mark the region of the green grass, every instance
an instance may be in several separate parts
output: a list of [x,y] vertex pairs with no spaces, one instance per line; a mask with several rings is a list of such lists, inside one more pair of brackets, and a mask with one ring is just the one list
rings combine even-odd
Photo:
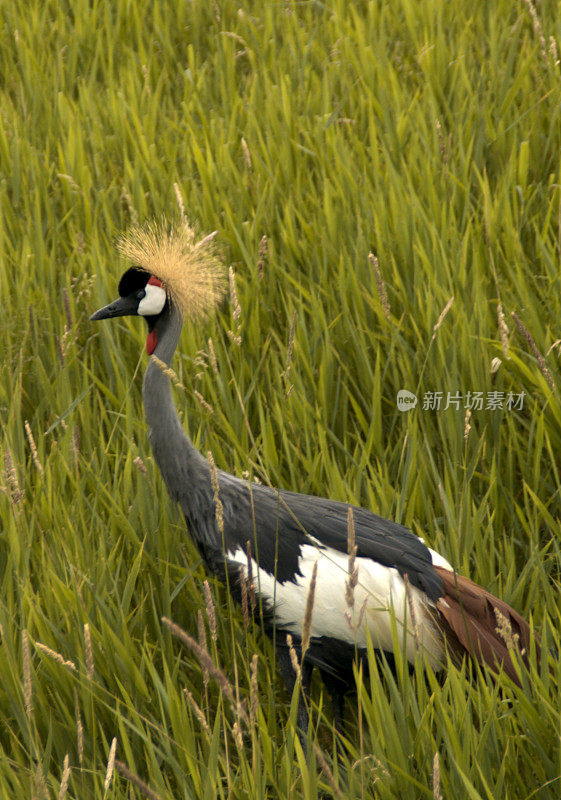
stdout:
[[[0,797],[58,798],[68,753],[68,798],[141,798],[143,791],[116,772],[103,790],[111,741],[117,737],[117,756],[161,798],[432,798],[436,752],[443,797],[558,798],[561,781],[559,664],[532,671],[520,691],[503,679],[451,669],[440,684],[431,673],[381,670],[348,708],[348,751],[336,758],[328,700],[315,684],[307,760],[295,736],[295,706],[280,684],[270,644],[229,602],[223,586],[210,582],[218,619],[216,641],[210,640],[203,584],[206,574],[150,457],[140,393],[144,330],[137,320],[92,325],[88,314],[114,297],[122,269],[112,242],[136,218],[178,214],[177,183],[187,212],[206,231],[217,229],[227,264],[233,264],[241,310],[238,347],[227,333],[238,332],[229,303],[211,325],[185,329],[174,366],[184,387],[175,396],[191,437],[225,469],[255,474],[274,485],[359,503],[412,527],[462,571],[528,615],[548,646],[559,646],[561,542],[561,407],[534,353],[510,315],[515,311],[560,387],[561,253],[561,68],[549,46],[561,38],[556,2],[536,3],[546,51],[526,3],[413,2],[218,2],[9,0],[1,6],[0,157],[1,444],[0,545]],[[196,637],[201,610],[211,653],[241,697],[251,698],[251,656],[258,654],[258,714],[236,742],[236,714],[215,681],[206,682],[198,660],[160,622],[166,615]],[[422,398],[429,391],[526,392],[522,411],[474,411],[466,439],[464,410],[423,411]],[[418,392],[421,404],[407,415],[396,410],[396,392],[403,388]],[[391,312],[386,316],[368,254],[377,254]],[[207,730],[184,697],[188,687],[206,719]],[[76,666],[62,666],[37,646],[39,641]],[[509,329],[503,344],[498,324],[501,306]],[[455,299],[433,338],[433,327],[451,297]],[[84,625],[90,626],[93,667],[87,653]],[[27,419],[37,447],[34,456],[24,424]],[[208,357],[211,336],[218,370]],[[316,759],[331,766],[331,781]]]

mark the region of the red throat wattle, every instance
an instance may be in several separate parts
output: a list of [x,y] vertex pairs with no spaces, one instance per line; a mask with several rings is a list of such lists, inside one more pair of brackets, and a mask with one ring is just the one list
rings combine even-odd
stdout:
[[158,337],[155,329],[148,333],[146,341],[146,350],[148,355],[152,355],[157,345]]

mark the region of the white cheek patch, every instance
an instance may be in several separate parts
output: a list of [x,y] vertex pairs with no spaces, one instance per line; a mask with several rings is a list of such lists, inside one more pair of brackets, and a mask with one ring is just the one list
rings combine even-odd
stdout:
[[166,290],[160,286],[149,284],[147,284],[145,288],[145,297],[139,302],[137,314],[143,316],[154,316],[159,314],[163,310],[166,300]]

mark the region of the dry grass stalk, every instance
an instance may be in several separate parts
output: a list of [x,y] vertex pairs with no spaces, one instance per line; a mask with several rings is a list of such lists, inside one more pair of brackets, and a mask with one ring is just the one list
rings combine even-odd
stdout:
[[217,642],[217,624],[215,608],[212,597],[210,586],[207,579],[203,584],[205,597],[206,611],[209,624],[210,633],[212,641],[215,643]]
[[242,342],[241,336],[239,334],[235,334],[232,330],[228,329],[227,334],[231,341],[235,346],[240,347]]
[[293,317],[289,334],[289,339],[287,351],[286,364],[284,372],[281,374],[284,380],[286,392],[286,399],[288,399],[293,389],[293,385],[289,385],[289,375],[291,367],[294,347],[295,330],[297,318],[297,313],[295,310]]
[[528,343],[538,363],[540,370],[545,378],[551,390],[554,391],[555,385],[544,359],[537,347],[533,338],[530,333],[518,317],[514,311],[510,313],[519,330]]
[[467,408],[464,420],[464,441],[468,439],[471,428],[471,422],[470,422],[472,414],[471,409]]
[[63,763],[63,771],[60,785],[59,789],[58,800],[63,800],[66,796],[68,788],[71,771],[69,760],[69,756],[67,752],[64,758]]
[[432,340],[436,339],[436,334],[439,329],[440,328],[452,305],[454,300],[454,295],[448,301],[446,305],[440,315],[436,323],[433,328]]
[[85,653],[86,661],[86,669],[89,681],[93,681],[94,675],[94,661],[90,630],[89,623],[85,623],[84,626]]
[[[198,641],[200,645],[204,650],[208,649],[207,645],[205,624],[203,618],[202,612],[199,608],[197,612],[198,632]],[[206,689],[209,682],[209,672],[204,668],[202,669],[203,677],[203,683]]]
[[151,90],[149,80],[150,77],[148,68],[146,64],[143,64],[141,67],[142,74],[144,79],[144,85],[143,89],[149,97],[151,94]]
[[229,276],[230,294],[235,331],[229,330],[227,332],[230,339],[237,347],[241,346],[242,338],[241,340],[240,329],[241,307],[238,300],[235,281],[235,273],[233,268],[231,265],[228,272]]
[[147,474],[147,469],[141,457],[137,456],[133,461],[134,464],[137,468],[142,474]]
[[24,496],[24,493],[20,486],[16,467],[15,467],[10,448],[6,444],[5,455],[5,466],[4,473],[8,486],[8,492],[11,505],[15,507],[20,503]]
[[254,582],[253,569],[253,562],[251,550],[251,544],[249,540],[246,543],[247,573],[247,585],[249,596],[252,615],[255,612],[257,600]]
[[70,660],[65,660],[63,656],[59,653],[53,650],[47,646],[40,642],[35,642],[36,648],[55,661],[59,664],[63,666],[68,668],[73,671],[77,669],[75,663]]
[[212,339],[213,338],[209,338],[208,341],[209,353],[210,361],[214,372],[218,377],[219,372],[218,367],[217,360]]
[[73,322],[68,292],[65,286],[62,290],[63,298],[63,304],[65,312],[66,320],[66,328],[69,332],[73,326]]
[[223,693],[245,723],[249,725],[249,720],[245,711],[241,705],[237,703],[232,687],[226,676],[218,666],[213,661],[208,650],[204,649],[185,631],[166,617],[162,617],[162,621],[169,630],[175,636],[195,654],[202,666],[206,668],[212,677],[215,679]]
[[347,623],[352,631],[355,632],[360,629],[364,618],[365,613],[368,603],[369,596],[367,594],[361,606],[356,623],[353,618],[353,615],[348,607],[344,613],[345,618]]
[[519,638],[519,634],[513,632],[511,622],[498,608],[494,608],[494,611],[497,622],[497,626],[495,630],[499,636],[503,639],[509,650],[518,646]]
[[195,378],[200,379],[204,374],[207,368],[208,364],[208,355],[205,350],[198,350],[195,358],[193,363],[195,367],[200,367],[202,370],[195,374]]
[[31,428],[29,422],[25,419],[24,425],[32,456],[34,462],[40,474],[43,475],[44,473],[43,467],[39,459],[38,452]]
[[347,528],[348,550],[348,579],[345,588],[345,597],[346,603],[349,608],[349,615],[354,606],[354,595],[355,589],[358,583],[358,569],[355,564],[357,549],[355,542],[355,530],[353,508],[349,506],[347,514]]
[[250,473],[249,470],[243,470],[241,474],[242,478],[244,478],[246,481],[256,483],[254,484],[262,485],[262,481],[259,478],[259,477]]
[[381,772],[386,779],[391,779],[391,773],[386,769],[381,761],[373,755],[369,754],[370,755],[365,755],[360,758],[353,763],[352,768],[355,769],[363,763],[372,762],[374,766],[371,771],[372,773],[377,775],[374,779],[374,783],[379,780],[378,772]]
[[334,797],[338,800],[344,800],[344,796],[341,791],[325,758],[317,742],[314,742],[314,748],[317,760],[332,790]]
[[34,777],[34,787],[33,800],[49,800],[49,793],[46,784],[42,766],[38,764]]
[[298,681],[302,682],[301,681],[301,671],[296,650],[294,646],[292,636],[287,633],[286,638],[287,645],[289,649],[289,654],[291,662],[292,667],[297,677]]
[[561,343],[561,339],[557,339],[549,348],[546,353],[546,357],[550,355],[553,350],[556,349],[559,351]]
[[237,295],[235,281],[235,274],[234,270],[231,265],[229,268],[229,279],[231,300],[233,311],[233,320],[238,324],[241,317],[241,307],[238,300]]
[[235,721],[232,730],[233,737],[237,747],[241,751],[243,748],[243,739],[240,727],[237,721]]
[[440,791],[440,774],[439,755],[438,751],[436,751],[433,760],[433,800],[442,800],[442,795]]
[[318,560],[316,559],[313,566],[312,573],[309,585],[306,602],[302,633],[302,651],[301,658],[303,663],[305,654],[309,646],[311,635],[313,609],[315,598],[315,593],[317,576]]
[[250,720],[252,724],[256,722],[259,702],[258,697],[258,655],[254,653],[250,666]]
[[215,512],[217,526],[222,539],[224,532],[223,505],[219,495],[219,487],[217,470],[212,453],[209,450],[207,454],[211,470],[211,482],[214,494]]
[[414,600],[411,585],[407,573],[403,573],[403,577],[411,620],[416,650],[420,651],[420,643],[419,630],[415,606],[414,605]]
[[130,195],[128,191],[124,185],[123,186],[121,192],[120,199],[120,203],[121,207],[126,207],[133,225],[137,226],[139,223],[139,219],[138,214],[135,208]]
[[[252,161],[249,149],[246,141],[244,137],[241,137],[241,145],[244,158],[249,171],[253,170],[252,169]],[[241,41],[245,44],[245,42]]]
[[[435,120],[435,125],[437,132],[439,143],[439,148],[442,160],[444,165],[445,171],[445,176],[449,175],[448,174],[448,164],[449,158],[448,147],[443,134],[442,126],[438,117]],[[449,138],[449,144],[451,139],[451,135]]]
[[72,427],[71,444],[71,449],[72,455],[74,462],[75,470],[78,471],[78,464],[80,452],[80,431],[77,424]]
[[385,316],[388,321],[391,317],[391,311],[384,282],[380,271],[378,258],[371,252],[368,255],[368,259],[374,273],[381,305]]
[[208,403],[200,392],[196,390],[192,390],[195,396],[202,407],[210,414],[214,414],[214,410],[210,404]]
[[83,765],[84,750],[83,737],[83,724],[81,718],[78,695],[75,686],[73,690],[74,698],[75,714],[77,733],[77,746],[79,763],[82,768]]
[[55,175],[62,181],[67,182],[68,186],[73,193],[82,195],[83,193],[79,185],[73,177],[72,175],[60,172]]
[[[91,295],[96,276],[95,274],[88,276],[76,277],[71,280],[72,293],[77,304],[88,299]],[[78,252],[81,254],[85,251],[85,241],[82,233],[79,231],[76,235]]]
[[162,372],[165,375],[179,388],[185,390],[184,386],[179,379],[179,378],[173,369],[155,355],[151,355],[150,359]]
[[357,629],[361,627],[368,603],[368,598],[369,600],[368,594],[364,599],[360,609],[359,614],[358,620],[356,625]]
[[162,800],[161,796],[151,789],[148,784],[132,772],[125,763],[119,760],[115,760],[115,765],[120,773],[125,778],[139,790],[149,800]]
[[497,307],[497,311],[498,323],[504,358],[507,359],[509,358],[508,353],[508,346],[509,330],[506,322],[503,310],[501,301],[499,299]]
[[286,361],[285,372],[285,376],[287,380],[288,378],[291,367],[293,353],[294,347],[294,341],[296,324],[297,318],[297,312],[295,311],[293,315],[289,336],[289,340],[288,344]]
[[230,337],[230,341],[238,347],[240,347],[242,340],[240,333],[240,319],[242,314],[242,310],[238,300],[238,296],[236,292],[236,274],[233,267],[228,267],[228,278],[230,282],[230,301],[232,305],[232,315],[234,319],[234,331],[228,331],[228,336]]
[[188,688],[184,688],[183,692],[197,719],[203,730],[207,736],[211,736],[211,730],[209,726],[203,711],[197,703],[192,694]]
[[114,770],[115,766],[115,761],[117,745],[117,739],[115,736],[112,740],[109,753],[104,784],[104,795],[108,790],[110,785]]
[[57,352],[62,366],[65,362],[66,345],[65,342],[65,336],[61,337],[57,336],[55,338],[57,348]]
[[180,225],[173,226],[165,221],[158,222],[152,221],[141,226],[135,225],[119,239],[117,246],[122,255],[130,260],[137,266],[160,279],[170,292],[173,300],[185,318],[204,319],[210,315],[224,296],[225,282],[224,270],[214,240],[216,232],[197,241],[195,230],[186,219]]
[[22,654],[23,676],[23,680],[24,700],[26,714],[29,720],[33,714],[32,697],[31,661],[28,636],[26,628],[22,632]]
[[560,63],[558,55],[558,50],[556,40],[552,34],[549,39],[549,53],[553,63],[557,67]]
[[174,182],[173,187],[174,185],[174,190],[178,206],[180,217],[181,223],[184,225],[186,222],[186,217],[184,204],[180,188],[177,182]]
[[264,274],[264,270],[268,256],[268,239],[266,235],[263,235],[260,241],[258,253],[258,260],[257,264],[258,272],[258,276],[260,280],[262,279]]
[[249,626],[250,620],[248,600],[248,596],[247,581],[243,572],[243,568],[240,571],[240,583],[242,607],[244,626],[247,629]]
[[548,55],[546,41],[538,14],[534,4],[533,0],[524,0],[524,1],[528,7],[534,30],[539,40],[541,53],[546,65],[548,62]]

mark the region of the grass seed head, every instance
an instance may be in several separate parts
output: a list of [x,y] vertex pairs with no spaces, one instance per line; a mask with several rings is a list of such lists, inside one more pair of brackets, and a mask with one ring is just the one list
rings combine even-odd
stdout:
[[315,598],[315,593],[317,576],[318,560],[316,559],[314,563],[307,596],[302,634],[302,661],[309,646],[311,635],[313,610]]
[[109,753],[104,784],[104,793],[107,793],[110,785],[114,770],[116,757],[117,742],[117,738],[115,736],[112,740]]
[[80,767],[83,767],[84,753],[84,731],[81,716],[78,694],[76,689],[74,686],[73,690],[77,737],[77,744],[78,756]]
[[85,622],[84,627],[85,653],[87,674],[90,681],[93,681],[94,675],[94,661],[92,644],[89,624]]
[[291,635],[287,633],[286,638],[286,643],[288,647],[292,667],[296,675],[298,680],[301,681],[301,671],[296,650],[294,646],[293,640]]
[[26,714],[29,719],[31,718],[33,712],[32,697],[31,659],[29,646],[29,642],[27,630],[22,630],[22,648],[23,670],[23,679],[24,699]]
[[215,608],[209,583],[206,579],[203,584],[206,604],[206,610],[212,642],[217,642],[217,625]]
[[119,238],[117,245],[119,252],[136,266],[161,280],[170,292],[173,301],[178,307],[184,318],[197,319],[206,319],[223,298],[226,286],[225,270],[219,257],[214,239],[215,233],[198,240],[195,230],[185,218],[181,223],[173,225],[165,221],[150,221],[142,225],[135,225]]
[[129,769],[129,767],[123,762],[119,760],[115,760],[115,765],[120,774],[139,790],[140,793],[149,800],[162,800],[161,796],[157,793],[143,780]]
[[203,711],[197,703],[190,690],[186,686],[183,690],[185,697],[203,730],[207,736],[211,736],[211,731]]
[[68,753],[64,756],[63,767],[63,772],[59,789],[58,800],[65,800],[68,788],[71,770],[69,761],[69,757]]
[[440,789],[440,771],[439,754],[436,750],[433,760],[433,800],[442,800],[442,795]]
[[250,666],[251,677],[250,688],[250,719],[252,723],[256,722],[259,704],[258,693],[258,655],[254,653]]

